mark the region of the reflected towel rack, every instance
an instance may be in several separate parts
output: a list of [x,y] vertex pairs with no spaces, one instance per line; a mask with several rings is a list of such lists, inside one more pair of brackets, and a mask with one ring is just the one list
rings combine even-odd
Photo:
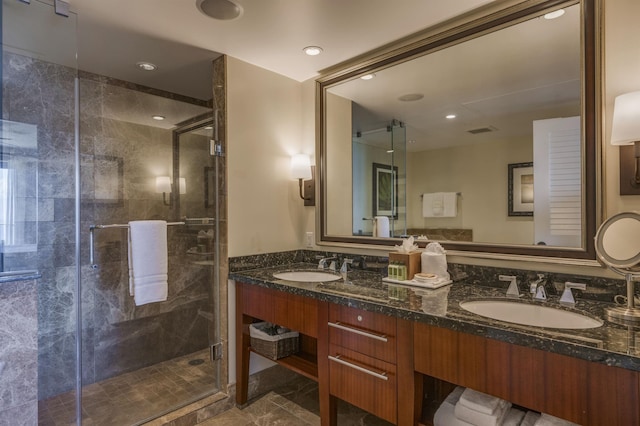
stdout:
[[[462,193],[460,192],[456,192],[457,197],[458,196],[462,196]],[[419,198],[420,196],[421,200],[424,196],[424,194],[420,194]]]
[[[90,233],[89,237],[90,253],[90,264],[92,269],[97,269],[98,265],[94,261],[94,231],[97,229],[104,229],[117,228],[128,229],[130,225],[126,224],[110,224],[106,225],[90,225],[89,228]],[[167,226],[182,225],[213,225],[214,221],[214,218],[189,218],[185,217],[179,222],[167,222]]]

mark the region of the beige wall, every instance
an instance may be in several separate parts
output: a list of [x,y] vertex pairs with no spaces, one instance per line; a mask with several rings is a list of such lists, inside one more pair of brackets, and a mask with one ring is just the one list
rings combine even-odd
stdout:
[[313,144],[304,145],[302,139],[302,86],[299,82],[233,58],[229,57],[227,73],[228,121],[228,211],[229,257],[296,249],[303,246],[305,223],[305,208],[298,194],[298,183],[290,178],[290,155],[302,152],[313,155]]
[[[413,153],[408,156],[408,228],[461,228],[473,230],[473,241],[482,242],[521,244],[533,244],[533,217],[509,217],[507,202],[505,195],[507,186],[507,167],[508,163],[530,162],[533,158],[531,141],[526,138],[521,141],[498,140],[477,145],[458,147]],[[423,218],[420,194],[432,192],[461,192],[458,202],[458,216],[454,218]]]

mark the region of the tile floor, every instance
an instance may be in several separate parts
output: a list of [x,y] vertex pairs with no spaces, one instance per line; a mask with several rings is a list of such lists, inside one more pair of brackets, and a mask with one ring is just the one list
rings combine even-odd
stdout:
[[[317,384],[313,381],[300,376],[294,380],[250,402],[242,410],[235,407],[197,425],[199,426],[303,426],[320,425]],[[340,401],[338,405],[338,426],[389,426],[391,424],[348,404]]]
[[[135,424],[164,412],[168,409],[199,399],[215,390],[215,375],[214,366],[209,360],[208,350],[204,350],[141,369],[83,387],[83,400],[82,407],[83,425],[119,426]],[[39,426],[75,425],[75,392],[70,392],[39,402]],[[190,365],[188,361],[205,360],[200,365]]]

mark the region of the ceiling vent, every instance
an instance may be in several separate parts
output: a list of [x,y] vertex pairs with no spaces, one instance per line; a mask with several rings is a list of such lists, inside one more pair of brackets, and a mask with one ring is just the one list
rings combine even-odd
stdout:
[[470,133],[475,135],[476,134],[480,134],[485,133],[492,132],[497,130],[498,129],[492,126],[488,126],[486,127],[482,127],[469,130],[467,131]]

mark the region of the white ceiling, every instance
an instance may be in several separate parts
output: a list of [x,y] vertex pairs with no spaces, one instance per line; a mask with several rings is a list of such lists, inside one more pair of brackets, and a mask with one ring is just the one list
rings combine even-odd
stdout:
[[[490,0],[281,0],[236,0],[243,9],[241,18],[230,21],[219,21],[203,15],[196,6],[196,0],[70,0],[71,10],[77,14],[78,62],[80,69],[204,99],[210,85],[208,62],[222,53],[300,81],[315,77],[319,71],[489,2]],[[137,61],[151,61],[160,68],[155,73],[143,73],[134,66]],[[325,51],[317,57],[306,56],[301,50],[308,45],[320,45]]]

